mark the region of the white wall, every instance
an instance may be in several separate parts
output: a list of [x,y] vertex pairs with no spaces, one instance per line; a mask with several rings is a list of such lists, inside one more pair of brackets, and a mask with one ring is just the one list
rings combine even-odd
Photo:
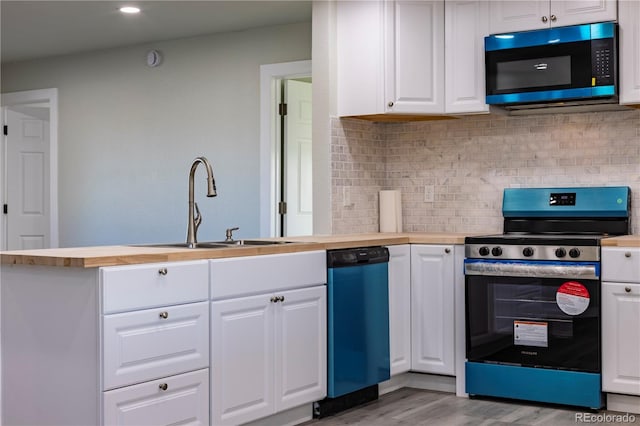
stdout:
[[[199,240],[223,239],[225,227],[239,226],[238,238],[259,235],[259,65],[311,59],[311,22],[185,39],[2,65],[2,93],[56,87],[59,91],[59,175],[60,247],[71,246],[181,241],[185,239],[187,216],[187,178],[192,159],[202,154],[212,161],[218,190],[218,198],[205,198],[204,172],[200,169],[196,176],[196,200],[204,217],[199,232]],[[161,67],[150,68],[145,65],[146,52],[152,48],[160,50],[164,57]]]

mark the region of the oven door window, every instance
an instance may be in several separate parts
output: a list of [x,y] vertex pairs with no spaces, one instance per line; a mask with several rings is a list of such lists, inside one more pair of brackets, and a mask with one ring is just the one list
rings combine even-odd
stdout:
[[600,289],[598,280],[579,280],[548,278],[500,277],[467,275],[466,282],[467,359],[471,361],[596,372],[600,372]]

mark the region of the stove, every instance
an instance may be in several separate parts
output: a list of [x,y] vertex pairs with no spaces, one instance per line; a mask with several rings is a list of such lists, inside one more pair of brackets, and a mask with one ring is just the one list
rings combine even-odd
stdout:
[[503,199],[504,234],[469,237],[465,238],[466,390],[471,395],[501,397],[571,405],[598,409],[602,407],[600,346],[600,242],[605,237],[630,234],[631,193],[629,187],[582,187],[578,188],[527,188],[505,189]]

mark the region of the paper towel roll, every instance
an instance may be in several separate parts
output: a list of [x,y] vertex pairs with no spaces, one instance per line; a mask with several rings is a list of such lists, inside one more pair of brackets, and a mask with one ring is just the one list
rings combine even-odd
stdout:
[[400,191],[394,190],[384,190],[379,192],[379,212],[380,232],[402,232],[402,218],[401,195]]

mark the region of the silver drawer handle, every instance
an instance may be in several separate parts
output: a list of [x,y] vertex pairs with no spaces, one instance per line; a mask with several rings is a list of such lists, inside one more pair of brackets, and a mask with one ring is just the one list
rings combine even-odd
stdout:
[[167,319],[168,317],[168,312],[164,311],[162,312],[160,312],[159,317],[163,319]]
[[168,384],[166,383],[163,383],[159,384],[159,389],[163,391],[166,391],[168,388]]
[[625,292],[629,293],[631,292],[631,288],[629,287],[625,287]]
[[159,275],[166,276],[168,272],[167,268],[160,268],[158,271]]
[[625,257],[630,258],[632,254],[630,253],[632,252],[625,252]]

